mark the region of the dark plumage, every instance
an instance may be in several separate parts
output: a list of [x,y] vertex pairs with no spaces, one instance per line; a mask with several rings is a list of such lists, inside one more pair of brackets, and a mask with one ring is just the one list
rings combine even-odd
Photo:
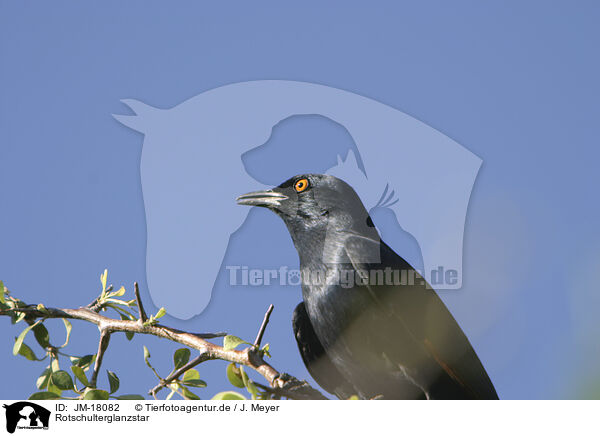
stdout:
[[295,177],[270,190],[250,193],[237,198],[239,204],[267,207],[279,215],[286,224],[299,255],[303,278],[302,291],[304,301],[294,311],[293,327],[302,358],[313,378],[327,391],[343,399],[355,394],[362,398],[409,399],[498,399],[497,394],[486,372],[465,335],[436,293],[412,267],[382,241],[359,197],[348,184],[332,176],[309,174]]

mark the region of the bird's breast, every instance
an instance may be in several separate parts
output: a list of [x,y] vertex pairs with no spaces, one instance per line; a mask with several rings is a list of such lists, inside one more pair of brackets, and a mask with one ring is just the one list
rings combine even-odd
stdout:
[[351,265],[340,264],[333,267],[303,268],[302,272],[303,286],[302,284],[303,296],[309,317],[317,335],[326,348],[331,348],[344,337],[344,334],[355,321],[371,308],[372,301],[367,293],[362,289],[351,284],[355,281],[349,277],[355,275]]

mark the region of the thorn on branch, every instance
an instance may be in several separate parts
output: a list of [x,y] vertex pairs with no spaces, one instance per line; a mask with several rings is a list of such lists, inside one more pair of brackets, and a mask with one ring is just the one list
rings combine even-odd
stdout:
[[261,342],[270,318],[270,316],[274,308],[274,304],[271,304],[265,313],[263,321],[259,329],[256,339],[255,339],[253,347],[256,349],[260,348]]
[[138,309],[140,322],[143,324],[146,322],[147,318],[146,312],[144,310],[143,304],[140,296],[139,287],[137,282],[134,282],[134,291]]

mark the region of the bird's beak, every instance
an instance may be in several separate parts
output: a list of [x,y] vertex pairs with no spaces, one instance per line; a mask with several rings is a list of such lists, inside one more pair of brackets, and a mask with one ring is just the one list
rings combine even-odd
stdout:
[[263,191],[257,191],[248,193],[240,196],[236,198],[237,203],[240,205],[256,206],[269,207],[280,206],[282,201],[289,198],[285,195],[280,193],[272,190],[265,190]]

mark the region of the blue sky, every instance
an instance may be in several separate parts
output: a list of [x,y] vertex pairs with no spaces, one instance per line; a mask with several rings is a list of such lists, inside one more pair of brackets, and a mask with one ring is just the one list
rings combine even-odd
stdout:
[[[406,112],[465,146],[484,160],[471,196],[464,237],[464,287],[441,295],[474,344],[502,398],[571,398],[598,395],[598,351],[600,347],[598,272],[600,265],[598,182],[598,103],[600,68],[597,55],[599,7],[596,2],[454,2],[384,3],[373,9],[351,2],[304,2],[293,7],[267,1],[258,6],[242,2],[224,5],[195,2],[79,2],[29,5],[4,1],[0,7],[0,279],[22,299],[54,306],[79,306],[91,301],[98,291],[100,271],[109,268],[109,282],[128,287],[137,279],[151,311],[145,280],[145,219],[139,169],[143,136],[114,121],[112,113],[128,113],[119,100],[133,97],[166,109],[209,89],[234,82],[263,79],[299,80],[327,85],[361,94]],[[303,378],[309,377],[296,350],[291,331],[291,312],[301,297],[299,289],[227,287],[223,270],[204,314],[186,321],[165,317],[167,324],[193,331],[225,330],[252,339],[269,303],[276,306],[265,340],[271,343],[274,367]],[[298,264],[284,225],[270,212],[256,209],[230,241],[228,262],[246,263],[255,258],[265,265]],[[243,159],[249,173],[274,184],[287,172],[295,173],[294,163],[276,164],[281,156],[274,152],[297,142],[329,141],[342,148],[353,146],[340,127],[317,120],[289,120],[260,152],[275,165],[261,167],[260,155]],[[156,382],[142,361],[142,344],[149,346],[157,367],[167,374],[174,345],[146,337],[129,342],[115,335],[104,364],[121,376],[123,392],[144,393]],[[35,390],[34,381],[44,367],[11,355],[13,339],[19,332],[4,318],[0,358],[5,373],[20,375],[3,381],[2,394],[4,398],[23,398]],[[198,368],[209,384],[203,399],[226,387],[223,362],[211,362]],[[77,324],[72,345],[74,353],[91,353],[96,349],[96,328]],[[267,230],[272,237],[258,239]]]

